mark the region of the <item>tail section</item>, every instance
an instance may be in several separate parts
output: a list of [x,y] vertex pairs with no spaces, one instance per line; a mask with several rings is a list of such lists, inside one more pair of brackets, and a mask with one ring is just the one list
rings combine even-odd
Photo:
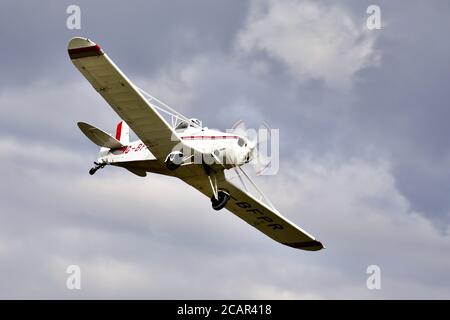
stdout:
[[130,141],[130,130],[128,125],[123,121],[122,121],[117,124],[117,125],[115,138],[123,145],[129,145]]

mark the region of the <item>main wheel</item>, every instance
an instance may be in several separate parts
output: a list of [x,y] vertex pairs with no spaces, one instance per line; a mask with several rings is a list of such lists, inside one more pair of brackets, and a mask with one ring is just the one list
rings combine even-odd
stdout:
[[212,204],[212,208],[215,210],[220,210],[225,207],[227,203],[230,198],[229,194],[227,192],[220,190],[218,192],[218,199],[217,199],[213,196],[211,199]]
[[180,152],[179,151],[175,151],[175,152],[170,153],[166,159],[165,162],[166,167],[171,171],[177,170],[176,169],[180,166],[183,161],[183,154]]

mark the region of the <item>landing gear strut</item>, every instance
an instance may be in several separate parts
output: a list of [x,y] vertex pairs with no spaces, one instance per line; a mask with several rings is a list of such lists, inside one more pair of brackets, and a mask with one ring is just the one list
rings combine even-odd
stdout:
[[215,171],[209,170],[211,169],[206,166],[205,165],[205,170],[209,180],[212,191],[213,194],[211,198],[212,208],[215,210],[220,210],[225,207],[230,197],[229,193],[224,190],[219,189],[217,183],[217,178],[214,172]]
[[98,170],[105,167],[106,165],[106,163],[100,163],[94,162],[95,166],[89,170],[89,174],[92,175],[94,175],[96,172]]

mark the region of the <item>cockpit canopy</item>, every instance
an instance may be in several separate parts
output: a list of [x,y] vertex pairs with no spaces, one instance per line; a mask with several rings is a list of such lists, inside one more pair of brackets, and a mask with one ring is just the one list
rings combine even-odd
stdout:
[[191,118],[189,123],[185,121],[181,121],[176,127],[175,129],[177,130],[182,129],[186,129],[189,127],[202,127],[202,121],[199,121],[201,120],[195,118]]

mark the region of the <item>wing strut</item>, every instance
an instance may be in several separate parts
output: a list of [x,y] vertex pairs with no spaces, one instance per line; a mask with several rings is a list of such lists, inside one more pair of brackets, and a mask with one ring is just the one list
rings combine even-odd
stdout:
[[248,192],[247,188],[242,179],[242,177],[239,173],[240,170],[245,178],[246,177],[249,182],[251,183],[255,190],[259,193],[260,199],[260,200],[264,200],[274,211],[278,212],[272,203],[265,195],[262,191],[253,181],[250,177],[244,170],[241,166],[238,166],[234,167],[238,169],[236,171],[237,173],[239,178],[243,184],[247,192]]
[[[142,89],[138,87],[136,87],[148,101],[152,103],[153,107],[165,114],[171,116],[172,124],[173,127],[175,128],[178,124],[180,120],[184,121],[188,123],[193,126],[201,129],[202,127],[185,116],[172,108],[157,98],[148,93]],[[159,105],[155,105],[155,101],[157,104]]]
[[234,169],[235,173],[236,171],[237,177],[238,177],[246,192],[250,192],[249,191],[244,181],[241,176],[240,172],[239,171],[235,166]]
[[217,180],[215,175],[213,176],[214,180],[214,184],[213,182],[210,174],[208,174],[208,179],[212,189],[213,193],[215,199],[218,199],[218,191]]

